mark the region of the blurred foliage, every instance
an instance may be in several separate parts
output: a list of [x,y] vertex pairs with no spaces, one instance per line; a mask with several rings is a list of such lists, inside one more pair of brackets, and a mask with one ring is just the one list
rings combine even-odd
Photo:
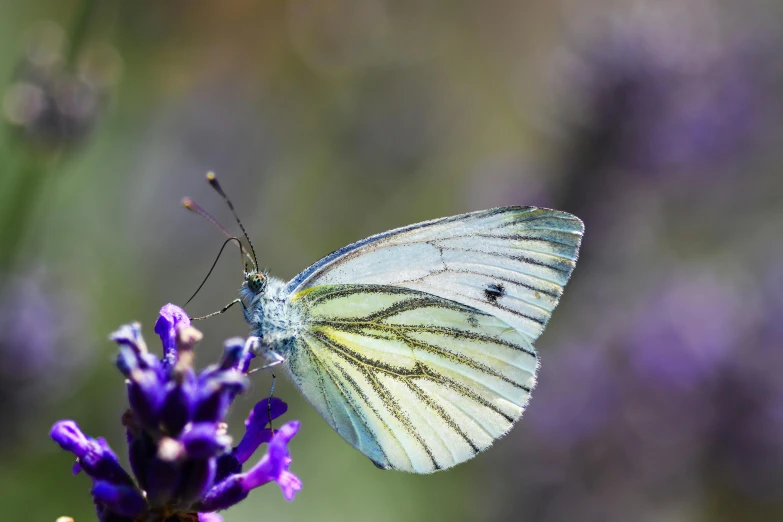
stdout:
[[[545,205],[573,212],[585,220],[587,232],[579,267],[547,332],[537,344],[543,360],[538,389],[524,420],[488,453],[454,470],[426,477],[379,471],[329,429],[289,384],[277,389],[303,427],[292,445],[293,469],[305,487],[290,505],[274,488],[264,488],[226,515],[226,520],[399,520],[672,521],[775,520],[783,517],[783,383],[780,233],[783,216],[781,176],[781,6],[768,2],[600,0],[453,2],[366,0],[213,1],[32,0],[5,4],[0,22],[3,132],[0,147],[0,404],[4,421],[0,493],[8,520],[94,519],[86,477],[70,477],[68,460],[46,436],[57,419],[76,418],[84,430],[122,448],[121,410],[125,391],[106,335],[120,324],[137,318],[149,329],[162,303],[182,303],[202,278],[222,240],[177,204],[186,193],[227,222],[231,219],[202,178],[215,169],[249,229],[263,263],[278,277],[288,278],[328,252],[359,238],[416,221],[507,204]],[[188,312],[207,314],[231,300],[241,280],[233,260],[223,261]],[[228,336],[246,335],[248,329],[237,312],[204,322],[203,360],[212,360]],[[235,407],[235,425],[270,383],[259,374],[252,393]]]

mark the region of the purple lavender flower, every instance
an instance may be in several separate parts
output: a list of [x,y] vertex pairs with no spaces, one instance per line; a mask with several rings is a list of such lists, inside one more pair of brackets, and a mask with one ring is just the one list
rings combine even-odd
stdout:
[[[657,191],[674,191],[672,195],[702,190],[706,182],[732,192],[736,176],[766,141],[766,133],[778,109],[774,95],[778,80],[771,74],[778,60],[763,31],[750,34],[739,24],[730,31],[716,29],[732,20],[731,15],[709,2],[648,2],[629,13],[612,15],[596,26],[572,12],[574,26],[583,28],[575,32],[573,45],[563,53],[555,87],[561,138],[563,163],[557,208],[572,212],[592,224],[592,232],[616,225],[618,209],[642,187],[653,190],[645,198]],[[582,259],[600,261],[590,252],[582,249]]]
[[[617,394],[619,386],[607,351],[593,344],[587,343],[576,343],[547,356],[546,365],[557,369],[558,381],[543,380],[536,390],[536,400],[547,407],[531,408],[524,418],[530,427],[530,431],[552,448],[569,448],[600,431],[608,420],[616,415],[619,404]],[[564,390],[562,382],[567,382],[571,385]],[[580,389],[580,393],[572,392]]]
[[602,168],[621,168],[643,174],[683,175],[689,172],[712,172],[725,161],[744,156],[758,138],[763,125],[770,79],[765,74],[765,46],[759,35],[748,35],[740,26],[732,32],[719,32],[714,29],[728,20],[728,15],[706,4],[699,6],[687,2],[680,4],[648,5],[624,16],[616,16],[596,30],[598,38],[587,36],[575,51],[566,73],[570,96],[575,82],[584,89],[580,119],[586,134],[592,139],[581,152],[590,157],[576,159],[597,161]]
[[[278,483],[286,499],[291,500],[301,488],[301,481],[288,470],[291,460],[287,446],[300,427],[296,420],[272,431],[271,421],[286,412],[287,405],[280,399],[264,399],[256,405],[245,423],[246,431],[240,443],[232,449],[232,439],[227,433],[226,416],[233,399],[247,388],[247,370],[252,357],[252,341],[233,338],[226,341],[224,353],[219,362],[197,373],[193,370],[194,346],[202,337],[183,310],[173,305],[165,305],[154,328],[163,343],[163,359],[148,352],[138,323],[123,326],[111,336],[119,347],[117,366],[126,378],[130,408],[121,419],[126,428],[132,477],[120,464],[116,455],[104,440],[87,437],[72,420],[61,420],[53,426],[50,435],[63,448],[77,456],[74,473],[84,471],[93,481],[92,493],[99,521],[125,522],[182,521],[216,522],[222,519],[213,512],[229,508],[247,497],[250,491],[270,482]],[[268,444],[267,453],[249,470],[243,471],[243,466],[263,442]]]
[[[25,272],[0,273],[0,402],[5,420],[0,440],[7,442],[21,433],[31,412],[47,401],[53,403],[65,396],[73,380],[78,378],[88,360],[90,344],[80,335],[83,305],[76,296],[56,284],[56,276],[40,266]],[[53,366],[59,367],[57,372],[50,371]],[[44,323],[47,328],[39,328]]]
[[54,22],[41,22],[29,30],[26,52],[17,67],[12,81],[3,94],[3,118],[23,144],[33,147],[37,152],[56,151],[76,148],[88,138],[96,126],[120,75],[121,60],[116,50],[108,44],[78,45],[77,49],[70,48],[65,30]]
[[701,273],[684,272],[661,284],[641,309],[628,334],[628,361],[631,367],[641,379],[670,387],[677,387],[685,390],[702,386],[704,382],[718,374],[734,359],[738,340],[749,330],[753,312],[748,307],[747,298],[730,284],[726,283],[717,275],[702,269]]

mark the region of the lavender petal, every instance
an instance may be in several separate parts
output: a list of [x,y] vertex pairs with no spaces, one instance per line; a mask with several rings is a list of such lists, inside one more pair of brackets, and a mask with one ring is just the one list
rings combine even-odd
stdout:
[[147,504],[144,498],[134,487],[126,486],[120,486],[104,481],[96,481],[92,490],[92,494],[95,500],[104,504],[112,511],[121,515],[131,517],[138,516],[146,510]]

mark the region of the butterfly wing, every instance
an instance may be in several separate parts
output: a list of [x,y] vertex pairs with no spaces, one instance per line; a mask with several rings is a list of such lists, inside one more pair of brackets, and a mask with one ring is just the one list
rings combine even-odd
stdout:
[[379,467],[427,474],[463,462],[491,445],[494,440],[506,433],[523,412],[535,382],[538,360],[527,339],[501,319],[470,306],[412,289],[378,285],[326,285],[308,289],[294,296],[288,307],[301,327],[285,362],[294,381],[327,422],[347,441],[366,455]]
[[423,222],[373,236],[345,247],[323,258],[288,283],[286,290],[291,295],[322,285],[345,284],[373,284],[398,286],[425,292],[470,306],[501,319],[525,337],[531,350],[533,341],[540,335],[558,301],[575,265],[584,228],[581,220],[567,213],[534,207],[505,207]]

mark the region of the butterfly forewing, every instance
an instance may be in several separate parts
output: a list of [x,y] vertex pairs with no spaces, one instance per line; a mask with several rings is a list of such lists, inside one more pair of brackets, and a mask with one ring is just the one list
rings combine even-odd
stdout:
[[532,344],[543,330],[574,268],[583,231],[582,221],[567,213],[531,207],[506,207],[435,220],[379,234],[340,249],[315,263],[287,284],[288,310],[296,327],[293,345],[287,352],[287,364],[294,381],[333,428],[380,467],[427,473],[466,461],[508,431],[523,412],[535,382],[538,360]]
[[422,291],[467,305],[497,317],[518,330],[530,344],[540,335],[558,301],[575,265],[584,225],[578,218],[563,212],[532,207],[506,207],[424,222],[374,236],[348,246],[329,255],[306,270],[289,283],[287,289],[292,295],[312,287],[336,284],[374,284],[398,286]]
[[538,360],[528,340],[502,319],[472,307],[420,291],[393,286],[352,284],[319,286],[301,292],[292,298],[290,308],[302,326],[287,361],[293,379],[317,410],[342,437],[373,460],[378,467],[425,473],[450,467],[470,458],[504,434],[522,414],[535,382]]

